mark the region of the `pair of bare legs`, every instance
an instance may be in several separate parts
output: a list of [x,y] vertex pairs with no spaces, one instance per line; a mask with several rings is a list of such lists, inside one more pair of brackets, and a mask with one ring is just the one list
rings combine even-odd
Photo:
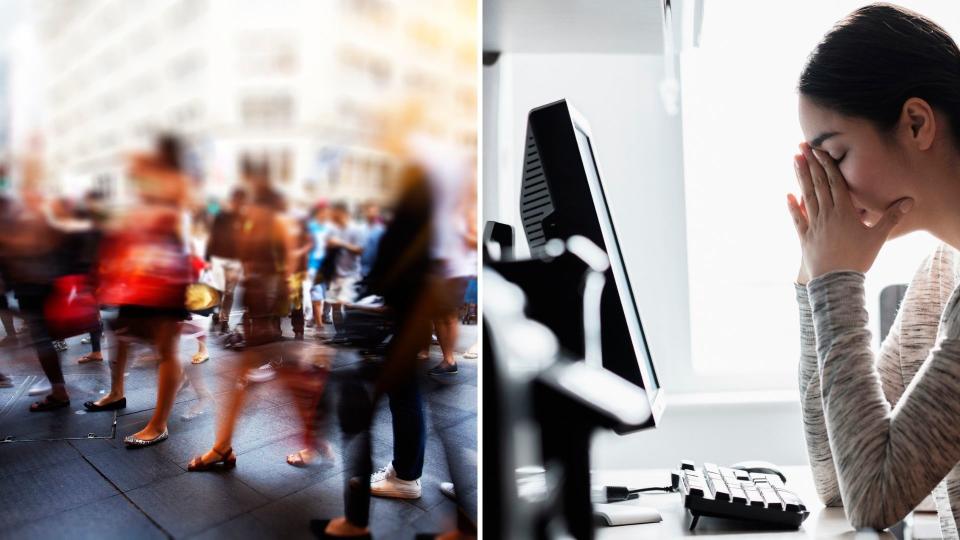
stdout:
[[[233,387],[228,393],[223,403],[214,443],[211,449],[199,457],[198,464],[203,465],[217,462],[232,452],[232,439],[238,419],[242,410],[247,391],[246,374],[264,363],[265,357],[280,353],[283,345],[275,344],[270,346],[253,348],[244,350],[241,356],[241,374]],[[290,463],[306,465],[315,460],[318,455],[329,457],[333,455],[331,446],[325,439],[316,437],[314,426],[317,402],[313,400],[304,400],[298,399],[296,408],[304,426],[306,448],[287,457],[288,462],[299,460],[303,463]],[[281,380],[288,389],[294,392],[298,374],[285,369],[279,371]],[[319,398],[319,389],[316,393]]]
[[[173,320],[158,320],[152,324],[154,346],[159,359],[157,373],[157,400],[153,415],[144,428],[132,436],[144,440],[151,440],[161,435],[167,428],[167,422],[173,406],[176,393],[180,386],[182,372],[177,355],[177,347],[179,339],[180,322]],[[111,364],[111,391],[94,403],[100,407],[124,398],[124,380],[130,345],[127,340],[117,340],[116,355]]]
[[[184,382],[180,389],[184,389],[189,382],[198,398],[180,418],[184,420],[189,421],[205,413],[209,405],[214,402],[213,395],[206,386],[203,375],[200,371],[201,367],[195,367],[196,362],[192,362],[184,367]],[[205,345],[194,357],[202,353],[206,354]]]

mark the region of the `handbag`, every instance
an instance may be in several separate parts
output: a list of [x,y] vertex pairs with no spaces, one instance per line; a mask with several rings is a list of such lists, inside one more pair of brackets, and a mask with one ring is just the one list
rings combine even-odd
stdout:
[[183,308],[186,287],[190,277],[190,268],[188,259],[174,242],[146,235],[122,234],[104,243],[101,259],[98,296],[103,305],[134,305],[146,307],[172,309]]
[[67,275],[54,280],[52,290],[44,305],[44,317],[50,337],[54,339],[64,339],[74,336],[99,331],[101,326],[99,308],[87,275]]

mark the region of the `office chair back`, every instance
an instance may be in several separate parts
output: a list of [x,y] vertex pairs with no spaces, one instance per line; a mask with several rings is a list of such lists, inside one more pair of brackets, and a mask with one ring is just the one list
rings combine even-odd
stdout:
[[882,343],[886,337],[896,317],[900,305],[907,289],[907,284],[894,284],[886,287],[881,291],[880,298],[880,342]]

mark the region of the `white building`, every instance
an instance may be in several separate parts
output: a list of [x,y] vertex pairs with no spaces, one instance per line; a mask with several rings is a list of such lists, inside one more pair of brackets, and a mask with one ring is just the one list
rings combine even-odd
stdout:
[[427,96],[431,129],[474,150],[476,143],[477,8],[475,0],[436,0],[429,2],[394,0],[290,0],[267,2],[248,0],[40,0],[31,6],[40,55],[44,60],[42,133],[48,177],[60,192],[78,194],[94,187],[122,199],[125,190],[124,157],[130,151],[147,147],[153,135],[167,129],[186,136],[202,169],[207,194],[225,195],[237,181],[243,156],[268,159],[275,183],[304,205],[318,198],[358,200],[383,197],[390,160],[377,149],[377,124],[384,110],[410,94]]

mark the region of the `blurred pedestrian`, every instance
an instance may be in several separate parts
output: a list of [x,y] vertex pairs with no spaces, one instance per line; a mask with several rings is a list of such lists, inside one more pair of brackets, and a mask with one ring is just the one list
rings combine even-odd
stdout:
[[126,408],[124,377],[131,341],[140,341],[152,345],[158,357],[156,406],[150,419],[143,429],[124,438],[127,447],[144,447],[164,441],[168,436],[168,420],[181,379],[181,368],[177,354],[182,321],[190,317],[184,306],[185,291],[190,279],[190,267],[184,240],[182,215],[188,204],[189,184],[183,169],[183,148],[179,138],[167,135],[159,138],[154,153],[131,157],[130,170],[138,198],[135,206],[112,223],[107,232],[101,261],[100,296],[102,303],[120,307],[112,328],[117,343],[115,357],[111,362],[111,387],[108,393],[96,401],[88,401],[84,405],[89,412]]

